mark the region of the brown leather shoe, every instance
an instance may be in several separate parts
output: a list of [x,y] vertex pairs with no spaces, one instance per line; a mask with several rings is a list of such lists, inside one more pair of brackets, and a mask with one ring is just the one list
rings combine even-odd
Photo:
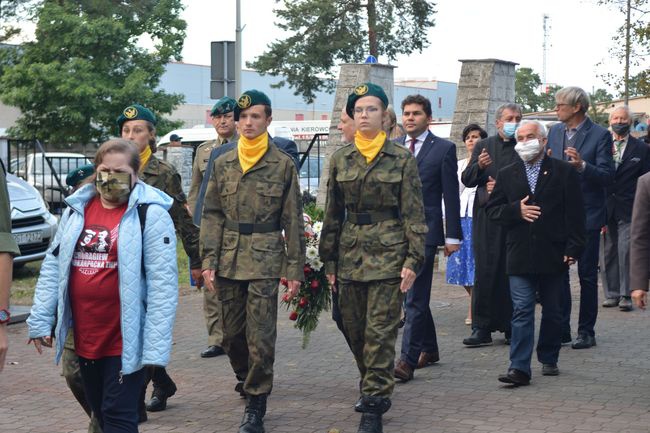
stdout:
[[400,359],[395,366],[394,371],[394,377],[402,381],[402,382],[406,382],[413,379],[413,368],[404,361]]
[[428,353],[426,352],[421,352],[419,356],[418,363],[416,368],[419,369],[423,368],[427,366],[435,363],[439,361],[439,353],[437,352]]

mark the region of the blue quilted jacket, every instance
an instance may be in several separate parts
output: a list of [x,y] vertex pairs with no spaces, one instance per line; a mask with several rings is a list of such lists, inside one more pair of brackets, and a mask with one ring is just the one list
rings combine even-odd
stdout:
[[[169,196],[157,189],[138,181],[131,193],[127,209],[120,223],[118,237],[118,256],[119,292],[121,307],[121,329],[123,341],[122,364],[122,374],[131,374],[146,365],[166,366],[169,360],[172,343],[172,332],[178,298],[176,246],[176,237],[173,223],[168,213],[173,201]],[[68,328],[74,327],[68,289],[70,265],[76,244],[84,225],[84,208],[96,191],[94,185],[86,185],[65,200],[71,211],[65,210],[54,240],[46,255],[37,284],[30,316],[27,320],[30,338],[49,336],[57,318],[55,333],[56,343],[56,363],[60,360]],[[148,202],[144,233],[141,229],[137,205]],[[144,275],[141,269],[144,260]]]

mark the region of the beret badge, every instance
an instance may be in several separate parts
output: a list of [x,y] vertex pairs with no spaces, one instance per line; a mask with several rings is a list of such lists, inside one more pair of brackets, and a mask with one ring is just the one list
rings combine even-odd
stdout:
[[241,109],[245,109],[249,107],[251,104],[251,99],[249,95],[243,94],[239,99],[237,103],[238,105]]
[[124,116],[128,119],[132,119],[136,117],[138,114],[138,109],[132,106],[130,106],[123,110],[123,112]]
[[367,94],[369,89],[368,90],[368,86],[364,84],[358,86],[354,89],[354,93],[359,96],[361,96]]

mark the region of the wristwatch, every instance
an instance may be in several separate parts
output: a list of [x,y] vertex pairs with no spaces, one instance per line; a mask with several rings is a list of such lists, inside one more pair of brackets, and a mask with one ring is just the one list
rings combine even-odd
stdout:
[[9,322],[10,320],[10,312],[6,309],[0,309],[0,324],[4,324]]

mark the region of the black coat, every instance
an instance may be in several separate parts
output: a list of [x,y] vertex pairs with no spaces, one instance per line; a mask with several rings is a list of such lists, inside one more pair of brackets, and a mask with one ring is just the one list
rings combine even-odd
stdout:
[[650,171],[650,147],[644,142],[635,138],[630,135],[621,162],[617,168],[615,173],[614,184],[608,187],[607,192],[607,209],[608,221],[614,221],[631,222],[632,210],[638,178],[644,174]]
[[[560,273],[566,271],[567,266],[564,262],[564,256],[578,258],[584,249],[585,241],[585,213],[579,175],[569,163],[544,156],[534,194],[530,191],[523,161],[515,162],[499,171],[495,187],[486,206],[486,211],[490,219],[506,228],[506,271],[508,275],[520,275]],[[541,214],[538,220],[530,224],[521,217],[520,201],[528,195],[530,197],[527,204],[535,204],[541,208]]]

